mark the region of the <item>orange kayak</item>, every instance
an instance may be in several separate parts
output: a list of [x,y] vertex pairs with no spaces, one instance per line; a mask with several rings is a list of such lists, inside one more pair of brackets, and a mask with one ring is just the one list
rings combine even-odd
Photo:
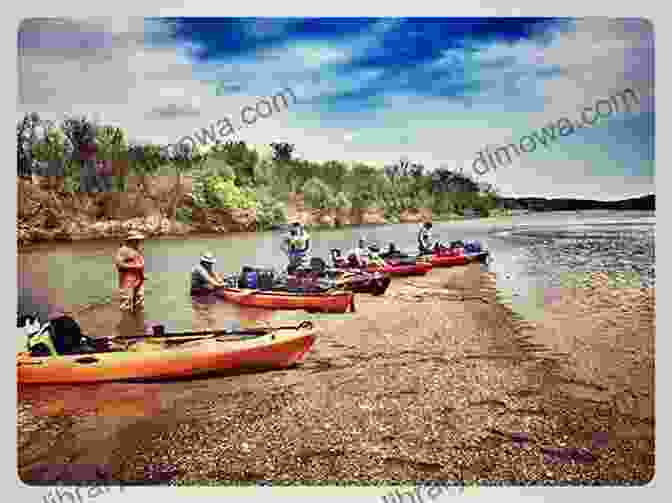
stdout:
[[227,336],[184,343],[176,347],[144,352],[119,351],[61,356],[33,357],[28,353],[18,353],[17,358],[17,380],[19,384],[72,384],[127,380],[151,380],[185,378],[220,372],[287,368],[302,359],[316,341],[315,329],[292,330],[279,330],[250,339],[236,340],[227,340]]
[[341,290],[324,293],[298,293],[279,291],[263,291],[247,289],[229,288],[221,288],[215,291],[216,295],[226,300],[245,306],[255,307],[279,310],[304,310],[311,312],[344,313],[350,308],[354,312],[354,293]]

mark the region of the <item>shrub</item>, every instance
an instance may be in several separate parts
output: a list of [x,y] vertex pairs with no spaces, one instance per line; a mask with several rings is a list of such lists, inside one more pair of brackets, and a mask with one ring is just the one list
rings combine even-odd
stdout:
[[269,190],[262,190],[257,192],[257,205],[256,210],[257,230],[267,230],[271,228],[275,225],[287,223],[285,207],[282,203],[273,197]]
[[304,199],[309,206],[314,209],[329,209],[331,205],[335,204],[334,196],[329,186],[320,179],[316,177],[313,177],[304,184],[302,188]]
[[181,207],[182,208],[177,208],[176,213],[176,221],[184,223],[191,224],[193,220],[193,214],[191,208],[187,208]]
[[226,179],[222,177],[200,173],[194,178],[193,185],[193,195],[196,206],[207,208],[245,209],[255,208],[257,203],[254,191],[253,189],[237,187],[232,179]]
[[213,158],[209,158],[204,164],[203,168],[201,168],[205,174],[212,176],[220,177],[225,180],[235,180],[236,176],[234,168],[221,159]]
[[331,208],[335,209],[350,210],[352,207],[352,203],[347,195],[343,192],[338,192],[333,198]]

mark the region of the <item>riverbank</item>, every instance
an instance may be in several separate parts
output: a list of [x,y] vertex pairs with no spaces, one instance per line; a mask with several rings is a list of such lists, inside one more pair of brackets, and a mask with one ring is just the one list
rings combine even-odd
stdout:
[[[547,309],[547,317],[533,325],[518,319],[508,306],[498,303],[494,276],[474,266],[435,270],[426,277],[395,280],[382,298],[358,295],[357,310],[349,319],[324,319],[316,323],[320,331],[315,347],[297,369],[158,385],[107,385],[105,393],[89,389],[87,403],[80,403],[82,390],[62,391],[60,407],[52,406],[57,393],[24,395],[19,404],[19,472],[24,481],[35,480],[28,474],[38,463],[106,464],[115,479],[129,482],[160,481],[176,484],[220,484],[229,481],[372,482],[410,480],[607,481],[644,483],[654,477],[654,375],[655,291],[651,289],[612,289],[596,274],[588,289],[567,291]],[[85,332],[97,323],[94,311],[80,319]],[[125,412],[116,412],[110,401]]]
[[[146,183],[142,184],[131,177],[128,192],[94,193],[89,194],[61,192],[43,188],[40,184],[21,179],[17,179],[17,246],[22,249],[34,243],[66,241],[84,241],[123,238],[131,230],[140,231],[149,237],[172,236],[183,236],[195,234],[222,234],[240,232],[254,232],[259,228],[256,211],[252,209],[205,209],[195,207],[191,193],[193,181],[186,176],[180,192],[184,194],[177,205],[179,215],[188,214],[189,219],[177,221],[168,217],[170,206],[174,204],[171,184],[166,180],[160,180],[153,184]],[[426,208],[405,211],[394,217],[386,217],[383,210],[374,207],[366,209],[316,210],[307,207],[301,195],[291,193],[283,209],[288,222],[298,221],[310,228],[329,228],[353,225],[382,225],[390,223],[415,223],[434,219],[432,211]],[[462,220],[461,215],[448,215],[436,220]],[[493,216],[505,216],[509,214],[508,210],[493,211]]]

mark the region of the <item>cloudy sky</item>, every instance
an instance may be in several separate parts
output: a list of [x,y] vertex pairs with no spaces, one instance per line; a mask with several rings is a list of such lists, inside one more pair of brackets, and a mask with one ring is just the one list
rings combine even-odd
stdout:
[[[242,139],[267,152],[270,141],[286,141],[295,144],[298,157],[314,160],[362,161],[382,166],[403,156],[432,168],[442,166],[471,173],[477,152],[519,142],[521,138],[565,117],[576,124],[583,110],[602,99],[613,100],[625,89],[636,89],[640,102],[616,110],[607,118],[514,159],[512,163],[476,178],[495,184],[504,195],[611,199],[653,192],[654,93],[653,88],[653,32],[651,23],[635,19],[390,18],[376,19],[346,18],[166,18],[58,19],[26,19],[19,29],[19,90],[17,119],[24,111],[37,111],[47,118],[58,119],[69,113],[85,113],[106,123],[120,125],[135,139],[171,144],[203,127],[228,135],[221,139]],[[285,90],[291,89],[288,107],[242,128],[241,111]],[[236,131],[221,127],[223,119],[230,120]]]

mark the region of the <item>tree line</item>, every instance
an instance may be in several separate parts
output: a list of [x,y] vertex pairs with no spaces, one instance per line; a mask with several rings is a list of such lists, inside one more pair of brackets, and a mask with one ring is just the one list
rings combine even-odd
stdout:
[[191,216],[189,208],[180,208],[182,178],[186,173],[193,177],[193,197],[195,206],[206,208],[256,208],[259,229],[264,229],[285,222],[284,205],[291,193],[301,193],[310,208],[321,210],[380,208],[389,220],[395,221],[403,211],[429,207],[438,218],[453,215],[462,215],[466,209],[478,210],[485,217],[495,206],[498,197],[492,187],[475,182],[470,176],[441,167],[432,169],[404,158],[382,169],[363,163],[347,163],[336,160],[318,162],[297,158],[294,144],[279,142],[270,143],[271,155],[263,155],[243,141],[217,142],[207,150],[190,142],[168,147],[148,142],[130,141],[126,132],[120,127],[96,123],[84,116],[69,117],[58,123],[41,119],[36,112],[25,115],[17,124],[18,177],[27,177],[37,174],[49,176],[54,190],[90,192],[127,191],[128,175],[133,175],[140,189],[147,193],[152,177],[162,174],[172,174],[174,181],[173,197],[168,217],[189,222]]

